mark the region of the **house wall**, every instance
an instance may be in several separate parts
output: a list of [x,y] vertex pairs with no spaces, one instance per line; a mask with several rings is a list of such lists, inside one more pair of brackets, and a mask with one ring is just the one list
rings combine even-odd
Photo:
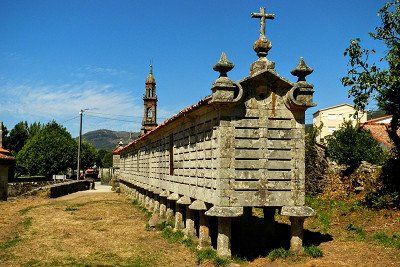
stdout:
[[332,134],[332,133],[340,128],[344,121],[351,121],[353,125],[367,121],[367,113],[357,112],[358,116],[354,117],[356,110],[352,106],[348,105],[343,105],[337,107],[321,110],[314,114],[313,125],[317,127],[322,124],[321,132],[317,137],[317,142],[324,143],[327,136]]
[[0,201],[3,200],[7,200],[8,192],[8,165],[3,165],[1,162],[0,164]]

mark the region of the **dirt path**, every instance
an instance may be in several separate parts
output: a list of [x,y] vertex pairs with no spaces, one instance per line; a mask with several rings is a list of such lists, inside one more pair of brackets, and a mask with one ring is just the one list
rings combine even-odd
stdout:
[[[36,197],[0,202],[0,266],[162,266],[196,266],[196,257],[192,252],[181,244],[171,244],[161,237],[161,233],[153,231],[145,231],[147,220],[142,212],[125,195],[112,192],[109,187],[96,185],[97,190],[93,190],[76,193],[56,199],[44,199]],[[268,258],[258,258],[242,265],[245,266],[286,266],[290,265],[301,266],[400,266],[400,250],[362,241],[351,240],[344,235],[346,225],[351,222],[363,227],[367,234],[376,228],[383,228],[392,232],[398,232],[398,218],[399,212],[380,212],[364,211],[360,213],[350,213],[343,218],[332,215],[330,232],[333,237],[329,240],[321,242],[319,246],[325,255],[321,258],[299,257],[271,262]],[[318,221],[318,217],[307,223],[307,228],[319,231],[314,224]],[[203,266],[213,266],[209,263]]]
[[159,233],[145,230],[146,219],[143,214],[134,207],[129,199],[122,194],[110,193],[108,188],[99,188],[99,191],[80,192],[56,199],[42,199],[38,198],[20,199],[0,203],[1,216],[0,221],[0,266],[54,266],[67,265],[74,266],[81,265],[140,266],[196,266],[195,257],[189,250],[182,245],[168,243]]

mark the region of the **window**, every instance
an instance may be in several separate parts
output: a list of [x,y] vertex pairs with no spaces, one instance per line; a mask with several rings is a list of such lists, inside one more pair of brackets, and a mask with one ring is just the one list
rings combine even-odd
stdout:
[[336,129],[336,127],[328,127],[328,133],[330,133],[330,134],[334,132]]
[[151,118],[152,116],[152,111],[151,107],[148,107],[146,111],[147,115],[146,116],[147,118]]
[[336,114],[328,114],[328,120],[336,120]]
[[338,114],[338,118],[341,122],[343,119],[343,114]]
[[174,173],[174,161],[173,156],[174,150],[173,152],[174,144],[173,134],[170,135],[169,146],[169,159],[170,169],[169,167],[170,171],[170,175],[173,175]]

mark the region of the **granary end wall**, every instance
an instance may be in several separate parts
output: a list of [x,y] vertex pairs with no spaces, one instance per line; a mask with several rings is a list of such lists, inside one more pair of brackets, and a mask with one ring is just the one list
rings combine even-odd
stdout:
[[288,82],[273,82],[267,72],[257,78],[240,82],[244,92],[242,99],[234,104],[208,103],[188,112],[149,135],[121,153],[119,179],[147,189],[152,187],[186,196],[219,206],[267,206],[304,205],[304,111],[291,111],[285,104],[285,98],[292,85]]

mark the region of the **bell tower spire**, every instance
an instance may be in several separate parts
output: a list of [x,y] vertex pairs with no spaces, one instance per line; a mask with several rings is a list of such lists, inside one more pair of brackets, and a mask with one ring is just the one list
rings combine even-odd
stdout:
[[156,117],[157,111],[157,102],[156,87],[156,83],[155,79],[153,75],[153,67],[151,63],[150,66],[149,73],[148,75],[145,84],[145,93],[143,97],[144,105],[144,114],[142,122],[141,135],[145,134],[153,129],[157,126],[157,121]]

